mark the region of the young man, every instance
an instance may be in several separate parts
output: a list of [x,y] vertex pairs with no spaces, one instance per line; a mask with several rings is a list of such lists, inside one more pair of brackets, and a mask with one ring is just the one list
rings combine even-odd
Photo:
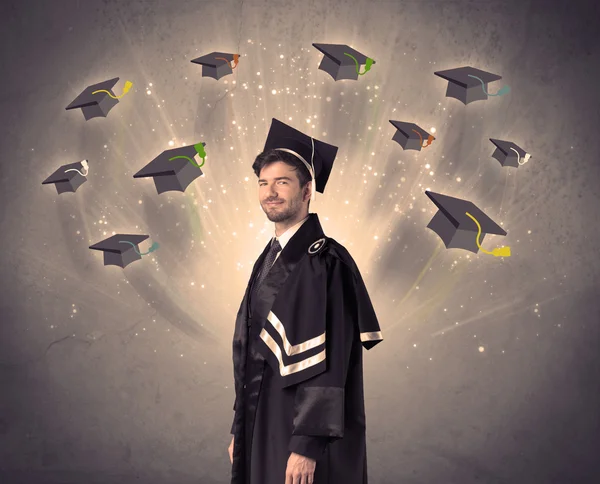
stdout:
[[310,201],[318,190],[323,194],[338,148],[313,139],[273,118],[264,150],[255,160],[253,168],[259,179],[259,201],[269,220],[275,223],[275,234],[257,261],[237,316],[233,344],[233,356],[236,397],[229,452],[232,463],[232,484],[367,484],[366,444],[362,362],[362,347],[369,349],[382,340],[379,324],[360,273],[353,259],[343,246],[323,233],[317,214],[308,212]]

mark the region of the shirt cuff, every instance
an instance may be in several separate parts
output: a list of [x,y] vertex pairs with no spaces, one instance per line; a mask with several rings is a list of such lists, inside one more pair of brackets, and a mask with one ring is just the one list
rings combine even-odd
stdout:
[[290,440],[288,451],[295,453],[312,459],[316,461],[321,457],[329,441],[329,437],[315,436],[293,435]]

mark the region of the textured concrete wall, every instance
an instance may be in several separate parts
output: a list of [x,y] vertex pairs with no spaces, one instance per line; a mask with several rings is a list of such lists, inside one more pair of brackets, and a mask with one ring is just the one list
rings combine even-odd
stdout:
[[[365,356],[369,475],[373,484],[493,483],[554,484],[599,482],[598,447],[599,206],[600,44],[597,32],[600,16],[595,2],[438,0],[402,1],[55,1],[1,1],[0,202],[2,249],[0,253],[0,482],[36,484],[227,483],[230,469],[227,453],[233,400],[230,340],[235,316],[253,263],[273,232],[259,206],[251,163],[262,147],[272,116],[341,148],[327,189],[310,208],[320,214],[326,233],[347,245],[368,284],[386,340]],[[423,193],[424,188],[473,201],[508,232],[507,237],[487,236],[483,247],[512,246],[513,256],[503,259],[446,249],[426,226],[436,209]],[[151,180],[133,180],[133,175],[166,148],[206,141],[206,172],[183,193],[157,194]],[[470,64],[503,76],[489,91],[510,84],[511,94],[467,105],[445,97],[445,83],[432,72]],[[371,71],[357,81],[335,81],[318,68],[320,56],[311,43],[345,43],[377,60]],[[87,248],[115,232],[145,233],[161,248],[124,269],[102,266],[102,255]],[[85,86],[118,76],[134,86],[106,117],[85,121],[81,112],[64,110]],[[91,166],[88,181],[74,194],[61,194],[40,183],[60,165],[87,158]],[[436,141],[422,152],[404,151],[394,141],[390,119],[414,122],[426,129],[436,128]],[[215,82],[189,60],[212,51],[239,52],[242,56],[234,74]],[[503,168],[492,157],[490,138],[513,140],[533,155],[529,163],[516,169]]]

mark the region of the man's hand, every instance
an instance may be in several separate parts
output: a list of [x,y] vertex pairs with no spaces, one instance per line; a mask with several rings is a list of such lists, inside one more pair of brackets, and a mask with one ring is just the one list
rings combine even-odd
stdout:
[[316,467],[316,461],[307,457],[292,452],[287,463],[285,484],[313,484],[315,467]]
[[228,447],[229,455],[231,463],[233,463],[233,457],[234,443],[234,439],[235,437],[233,435],[229,448]]

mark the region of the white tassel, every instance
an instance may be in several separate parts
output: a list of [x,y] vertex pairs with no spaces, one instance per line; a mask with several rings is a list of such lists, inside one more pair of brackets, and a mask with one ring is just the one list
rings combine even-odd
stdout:
[[314,157],[314,140],[311,136],[312,151],[311,156],[312,179],[311,188],[311,201],[314,201],[316,197],[316,182],[315,178]]

